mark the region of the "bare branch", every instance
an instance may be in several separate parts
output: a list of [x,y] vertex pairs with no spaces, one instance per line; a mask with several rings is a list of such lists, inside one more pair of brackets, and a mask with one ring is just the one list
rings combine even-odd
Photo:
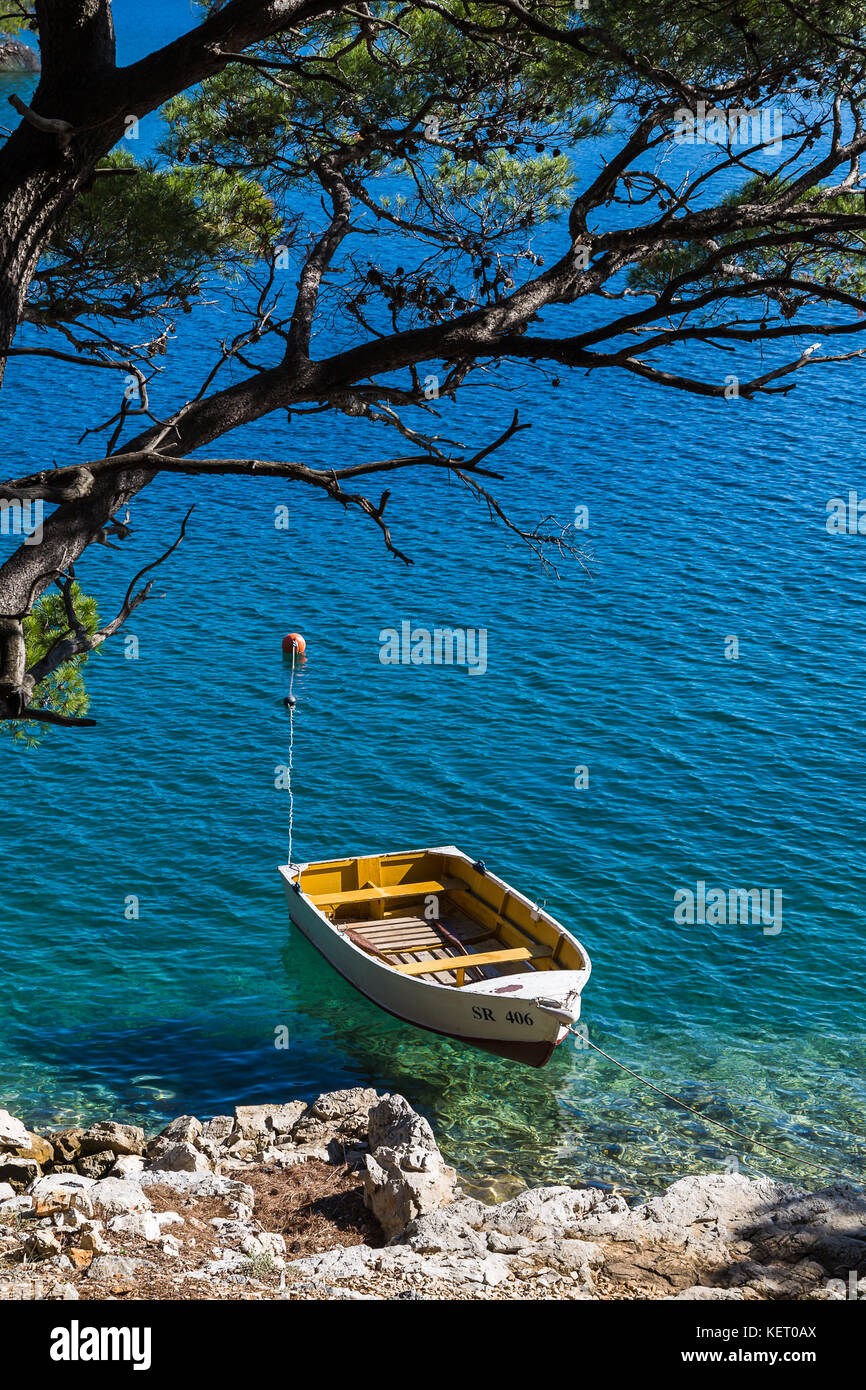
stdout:
[[121,607],[114,619],[93,633],[89,633],[76,614],[72,598],[73,569],[58,580],[69,624],[69,632],[61,635],[46,654],[28,669],[21,690],[26,702],[14,717],[18,719],[31,719],[46,723],[94,725],[94,720],[80,720],[33,708],[29,702],[41,682],[54,671],[77,656],[96,649],[117,632],[135,609],[149,598],[152,588],[152,580],[136,592],[136,587],[144,574],[164,563],[185,539],[187,522],[194,508],[190,507],[183,519],[178,537],[163,554],[143,567],[131,581]]
[[16,94],[11,94],[8,99],[9,104],[33,127],[43,132],[56,135],[59,146],[64,150],[69,144],[76,129],[70,122],[60,119],[44,117],[34,111]]

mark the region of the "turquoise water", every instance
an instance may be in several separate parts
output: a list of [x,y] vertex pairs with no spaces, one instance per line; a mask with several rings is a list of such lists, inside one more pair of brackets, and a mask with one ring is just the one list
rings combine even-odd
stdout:
[[[862,365],[803,373],[793,394],[760,403],[702,401],[611,374],[565,377],[510,367],[495,386],[470,387],[446,430],[478,444],[502,429],[515,405],[533,426],[503,450],[499,496],[522,522],[589,507],[592,578],[571,562],[549,576],[454,483],[406,474],[391,478],[394,538],[416,561],[408,570],[386,554],[375,527],[300,488],[249,480],[161,479],[133,505],[133,543],[86,557],[78,576],[110,613],[136,570],[172,539],[186,506],[197,503],[187,541],[158,575],[159,598],[134,615],[138,660],[114,642],[89,667],[96,730],[50,736],[30,754],[2,741],[4,982],[0,1040],[0,1102],[35,1126],[107,1114],[154,1124],[185,1111],[205,1115],[258,1099],[286,1099],[355,1083],[403,1091],[431,1117],[448,1152],[481,1188],[549,1178],[608,1183],[642,1194],[688,1172],[742,1169],[817,1182],[816,1166],[862,1181],[866,1168],[863,908],[864,540],[825,531],[827,499],[866,484],[855,410]],[[542,1072],[523,1069],[401,1025],[352,992],[288,926],[277,866],[288,854],[288,796],[273,783],[289,752],[281,637],[291,628],[306,634],[309,658],[296,680],[296,858],[455,842],[546,905],[584,941],[594,964],[583,1007],[590,1040],[705,1114],[781,1149],[784,1156],[753,1153],[569,1042]],[[109,387],[24,361],[11,365],[4,393],[8,473],[72,451],[84,417],[98,417]],[[488,629],[487,673],[381,665],[379,631],[402,622]],[[263,422],[230,446],[323,463],[380,455],[384,442],[347,419]],[[715,888],[766,887],[783,893],[783,928],[674,923],[674,892],[702,881]],[[187,323],[163,399],[179,398],[212,359],[217,312]],[[189,16],[184,4],[153,7],[163,23]],[[289,502],[290,530],[274,528],[274,507]],[[574,788],[576,766],[589,767],[589,787]],[[275,1030],[287,1025],[290,1048],[274,1048]],[[729,636],[739,638],[739,660],[725,659]]]

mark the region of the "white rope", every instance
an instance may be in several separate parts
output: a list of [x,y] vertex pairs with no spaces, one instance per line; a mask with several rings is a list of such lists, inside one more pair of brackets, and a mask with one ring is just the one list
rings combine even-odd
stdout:
[[290,803],[289,822],[289,839],[288,862],[289,870],[292,866],[294,802],[294,798],[292,782],[293,763],[294,725],[294,711],[293,684],[295,669],[296,648],[293,643],[292,652],[292,660],[288,706],[290,721],[290,741],[288,771],[288,787]]
[[288,786],[290,802],[289,823],[289,842],[288,859],[289,869],[292,865],[293,839],[293,823],[294,801],[292,785],[294,728],[294,710],[291,706],[289,710],[290,720],[290,742],[288,772]]

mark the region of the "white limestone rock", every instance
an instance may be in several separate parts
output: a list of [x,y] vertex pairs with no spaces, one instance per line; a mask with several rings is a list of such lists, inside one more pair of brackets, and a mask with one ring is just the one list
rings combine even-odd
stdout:
[[0,1152],[9,1152],[28,1147],[30,1140],[29,1132],[21,1121],[4,1109],[0,1109]]
[[525,1236],[531,1240],[551,1238],[577,1239],[588,1229],[595,1231],[620,1221],[630,1212],[625,1200],[596,1188],[572,1188],[564,1186],[552,1186],[527,1190],[496,1206],[476,1205],[476,1218],[484,1230]]
[[[246,1163],[255,1159],[260,1150],[257,1141],[251,1138],[246,1138],[238,1131],[234,1131],[219,1149],[220,1161],[221,1166],[237,1166],[242,1163]],[[265,1143],[264,1137],[258,1142]]]
[[145,1166],[145,1159],[139,1155],[120,1155],[106,1176],[117,1177],[128,1179],[137,1180]]
[[376,1262],[383,1252],[377,1251],[366,1245],[354,1245],[347,1247],[336,1247],[330,1250],[291,1261],[289,1268],[327,1281],[334,1279],[347,1279],[363,1276]]
[[240,1249],[250,1257],[263,1254],[268,1255],[276,1262],[281,1262],[285,1256],[286,1250],[284,1237],[278,1233],[253,1230],[242,1236],[240,1243]]
[[24,1211],[28,1211],[32,1209],[33,1205],[33,1200],[31,1196],[23,1193],[0,1201],[0,1211],[8,1215]]
[[684,1178],[675,1182],[661,1194],[633,1211],[634,1220],[680,1230],[687,1230],[699,1236],[716,1233],[733,1234],[754,1223],[784,1193],[786,1197],[796,1195],[796,1188],[784,1188],[767,1178],[749,1178],[741,1174],[713,1174]]
[[221,1115],[213,1117],[202,1125],[201,1139],[208,1142],[222,1144],[232,1132],[234,1125],[234,1117],[227,1115]]
[[136,1258],[113,1255],[100,1255],[95,1257],[88,1268],[87,1275],[90,1279],[111,1282],[117,1281],[126,1282],[133,1282],[141,1270],[147,1267],[147,1262]]
[[150,1210],[140,1212],[129,1212],[111,1218],[108,1223],[108,1230],[114,1233],[120,1233],[139,1237],[150,1242],[155,1242],[161,1239],[161,1225],[156,1216]]
[[386,1098],[370,1109],[368,1137],[371,1152],[367,1155],[364,1182],[364,1204],[372,1211],[389,1239],[401,1234],[411,1221],[452,1202],[456,1183],[456,1172],[444,1162],[428,1122],[414,1110],[403,1097],[395,1095]]
[[494,1230],[487,1235],[487,1247],[491,1252],[505,1255],[512,1254],[519,1254],[533,1247],[528,1237],[515,1233],[505,1233]]
[[251,1142],[258,1148],[270,1146],[278,1142],[289,1140],[294,1126],[307,1109],[304,1102],[291,1102],[284,1104],[266,1104],[235,1107],[234,1133]]
[[662,1301],[743,1301],[745,1296],[741,1288],[732,1289],[698,1285],[682,1291],[674,1295],[668,1295]]
[[12,1186],[13,1190],[29,1190],[30,1185],[42,1175],[42,1167],[39,1161],[33,1157],[22,1157],[8,1152],[0,1153],[0,1180],[3,1184]]
[[184,1225],[184,1219],[179,1213],[172,1211],[164,1211],[166,1212],[156,1213],[156,1218],[161,1230],[165,1227],[179,1224]]
[[193,1143],[203,1132],[203,1126],[196,1116],[184,1115],[172,1120],[161,1132],[161,1137],[167,1138],[171,1142],[188,1142]]
[[188,1141],[182,1141],[169,1145],[156,1156],[148,1160],[148,1171],[161,1171],[203,1173],[212,1172],[214,1165],[212,1159]]
[[383,1273],[395,1275],[414,1276],[421,1280],[436,1280],[458,1284],[496,1285],[513,1277],[508,1263],[503,1257],[495,1254],[474,1255],[446,1254],[435,1256],[422,1255],[407,1246],[390,1245],[376,1255],[375,1265]]
[[346,1144],[367,1140],[371,1112],[384,1098],[371,1088],[354,1087],[321,1094],[305,1110],[293,1127],[292,1138],[295,1144],[327,1144],[334,1139]]
[[483,1258],[489,1249],[497,1253],[504,1253],[488,1243],[489,1239],[475,1230],[464,1219],[450,1217],[450,1208],[446,1207],[426,1214],[410,1221],[402,1234],[397,1238],[415,1252],[426,1254],[452,1253],[471,1254]]
[[566,1238],[562,1239],[554,1238],[536,1242],[529,1247],[533,1257],[542,1260],[556,1271],[560,1272],[585,1274],[601,1265],[604,1259],[603,1251],[596,1243]]
[[101,1226],[101,1221],[95,1220],[84,1213],[79,1207],[69,1206],[56,1213],[53,1218],[53,1224],[63,1230],[79,1231]]
[[101,1230],[102,1221],[94,1221],[76,1237],[76,1243],[81,1249],[88,1250],[95,1254],[105,1254],[111,1252],[111,1247],[104,1237]]
[[108,1218],[132,1212],[150,1211],[151,1202],[139,1183],[119,1178],[107,1177],[94,1183],[87,1191],[85,1196],[93,1214]]
[[28,1188],[29,1195],[37,1202],[48,1202],[62,1198],[71,1198],[86,1211],[88,1210],[86,1198],[90,1191],[96,1184],[96,1180],[85,1176],[73,1173],[54,1173],[39,1177]]
[[[206,1263],[200,1272],[194,1272],[201,1277],[223,1279],[227,1276],[242,1276],[244,1271],[248,1264],[249,1257],[238,1251],[225,1251],[217,1258]],[[239,1281],[245,1282],[243,1276]]]

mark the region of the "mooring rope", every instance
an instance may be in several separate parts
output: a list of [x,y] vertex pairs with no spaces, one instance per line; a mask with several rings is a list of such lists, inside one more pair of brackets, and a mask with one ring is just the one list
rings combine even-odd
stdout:
[[[580,1038],[582,1046],[590,1047],[611,1063],[647,1087],[671,1102],[695,1115],[707,1125],[713,1125],[747,1144],[750,1149],[759,1148],[783,1158],[790,1163],[792,1159],[792,1155],[734,1129],[698,1110],[665,1091],[623,1064],[589,1040],[588,1036],[572,1026],[567,1030]],[[808,1160],[798,1159],[799,1164],[846,1183],[851,1180],[822,1165],[813,1163]]]
[[289,711],[290,725],[290,737],[288,771],[289,811],[289,837],[288,864],[290,871],[292,866],[293,838],[294,800],[292,777],[293,769],[294,721],[295,698],[293,692],[293,685],[295,669],[296,648],[293,643],[289,695],[286,702]]

